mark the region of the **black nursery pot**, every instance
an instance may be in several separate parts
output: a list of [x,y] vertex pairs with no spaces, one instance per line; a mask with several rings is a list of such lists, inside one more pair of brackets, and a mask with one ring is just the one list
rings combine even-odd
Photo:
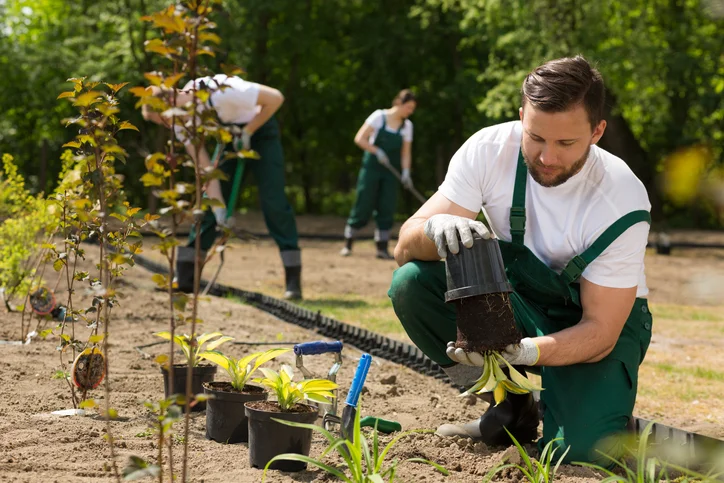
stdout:
[[248,419],[245,413],[244,403],[254,401],[267,400],[268,394],[262,387],[246,384],[241,392],[236,391],[229,382],[208,382],[203,384],[204,393],[214,396],[207,401],[206,422],[206,437],[217,442],[232,444],[246,442],[248,441]]
[[507,278],[501,252],[497,239],[484,239],[475,233],[473,247],[467,248],[460,243],[460,250],[458,254],[449,254],[446,260],[447,291],[444,300],[455,304],[457,319],[457,338],[455,346],[464,350],[483,352],[491,350],[500,351],[510,344],[519,342],[522,337],[516,326],[509,297],[512,287]]
[[[187,371],[188,373],[188,366],[184,364],[174,364],[173,376],[173,380],[169,380],[169,374],[167,369],[163,367],[161,369],[164,379],[165,398],[173,394],[185,394]],[[213,365],[200,365],[192,368],[192,394],[198,394],[203,392],[202,383],[214,381],[213,380],[217,370],[217,366]],[[198,402],[190,409],[193,411],[203,411],[206,407],[206,402]]]
[[[258,401],[245,404],[249,430],[249,449],[250,465],[255,468],[264,469],[268,462],[275,456],[286,453],[294,453],[308,456],[310,451],[313,431],[311,429],[292,427],[272,420],[272,418],[302,423],[312,424],[316,421],[318,414],[318,409],[304,404],[298,404],[294,407],[304,412],[275,412],[266,409],[276,407],[278,411],[278,406],[275,402]],[[296,461],[279,460],[271,464],[270,469],[292,472],[306,469],[307,463]]]
[[469,297],[491,293],[511,292],[512,288],[507,278],[501,252],[497,239],[484,239],[475,233],[473,247],[465,248],[459,240],[460,248],[458,254],[447,254],[446,263],[447,291],[445,295],[446,302]]

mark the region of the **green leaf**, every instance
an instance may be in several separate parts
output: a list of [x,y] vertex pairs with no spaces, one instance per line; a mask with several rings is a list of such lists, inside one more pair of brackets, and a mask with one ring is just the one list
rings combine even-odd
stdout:
[[124,481],[132,481],[150,477],[156,477],[160,471],[160,467],[156,465],[148,463],[144,460],[136,456],[130,456],[127,465],[123,470]]

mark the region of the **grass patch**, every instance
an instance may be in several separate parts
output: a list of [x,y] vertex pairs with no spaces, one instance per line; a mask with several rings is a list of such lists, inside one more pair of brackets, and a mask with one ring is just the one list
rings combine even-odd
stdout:
[[655,304],[651,303],[651,311],[655,321],[657,319],[673,320],[696,321],[708,321],[717,322],[724,321],[724,311],[693,306],[689,306],[669,304]]
[[724,372],[720,372],[715,370],[698,367],[688,367],[676,366],[666,363],[653,363],[652,366],[657,369],[672,374],[690,376],[713,381],[724,381]]
[[391,302],[388,298],[363,298],[345,295],[323,295],[315,298],[302,300],[298,304],[310,310],[319,311],[322,315],[355,325],[381,334],[394,336],[401,335],[405,333],[394,312]]

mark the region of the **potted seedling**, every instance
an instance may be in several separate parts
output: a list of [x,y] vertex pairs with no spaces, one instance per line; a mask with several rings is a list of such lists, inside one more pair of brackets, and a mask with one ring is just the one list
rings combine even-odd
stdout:
[[[173,365],[173,376],[169,378],[168,358],[166,354],[159,355],[155,360],[160,364],[164,379],[165,397],[175,394],[185,394],[186,381],[188,368],[192,366],[192,394],[199,394],[203,392],[203,383],[213,381],[217,369],[216,365],[204,364],[199,364],[205,357],[222,344],[233,339],[232,337],[224,336],[219,332],[190,336],[186,334],[173,336],[173,342],[180,347],[185,357],[185,363]],[[193,411],[201,411],[205,409],[206,405],[205,401],[196,401],[190,405]],[[171,340],[171,335],[167,330],[153,334],[166,340]]]
[[[496,405],[506,398],[507,393],[520,394],[543,389],[536,386],[525,376],[512,367],[500,354],[508,345],[519,343],[522,337],[516,325],[510,300],[511,286],[507,279],[498,240],[494,238],[484,239],[475,233],[473,247],[467,248],[462,245],[458,254],[450,254],[446,259],[447,290],[445,300],[455,305],[457,317],[457,335],[455,346],[469,352],[481,352],[484,358],[483,373],[472,387],[462,394],[493,392]],[[506,375],[501,366],[508,368],[510,376]]]
[[[334,398],[333,390],[337,388],[337,384],[326,379],[308,379],[297,382],[293,382],[293,368],[283,364],[279,372],[266,368],[260,368],[265,377],[252,380],[269,388],[276,397],[276,401],[257,401],[244,403],[249,427],[249,444],[250,466],[264,469],[271,459],[280,454],[293,453],[309,456],[313,431],[309,428],[286,426],[276,420],[282,420],[310,424],[317,420],[318,408],[301,403],[306,400],[327,404]],[[284,471],[300,471],[306,468],[306,461],[275,461],[268,467]]]
[[267,351],[250,354],[237,360],[215,351],[205,351],[201,357],[225,369],[231,378],[231,382],[207,382],[203,383],[204,392],[212,397],[207,401],[206,428],[206,437],[217,442],[232,443],[248,442],[248,419],[246,415],[244,406],[246,402],[266,400],[269,393],[262,387],[248,383],[254,373],[265,363],[284,353],[289,352],[289,349],[271,349]]
[[[360,410],[355,412],[353,423],[353,437],[334,434],[322,427],[314,425],[281,420],[282,424],[299,428],[303,428],[321,433],[329,443],[323,452],[321,459],[315,459],[305,455],[288,453],[276,456],[269,462],[265,468],[262,481],[266,481],[267,470],[280,461],[292,461],[311,464],[347,483],[366,483],[386,481],[393,482],[399,465],[406,463],[421,463],[431,465],[444,476],[448,476],[448,471],[439,464],[423,458],[413,457],[400,461],[396,459],[387,463],[386,458],[393,447],[401,440],[414,434],[435,432],[431,430],[417,430],[407,431],[396,436],[382,449],[379,440],[379,430],[376,423],[372,432],[372,440],[361,431]],[[335,450],[344,461],[345,469],[339,466],[330,464],[323,461],[324,457]]]

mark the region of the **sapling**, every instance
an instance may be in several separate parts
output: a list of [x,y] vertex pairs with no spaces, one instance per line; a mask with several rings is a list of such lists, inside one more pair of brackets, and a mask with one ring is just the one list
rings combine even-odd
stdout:
[[[126,84],[112,84],[88,81],[84,78],[68,79],[73,85],[73,90],[59,94],[59,99],[68,99],[79,112],[79,116],[65,121],[67,126],[76,125],[80,133],[63,147],[72,148],[79,175],[62,194],[72,197],[66,200],[66,213],[72,221],[68,224],[64,222],[66,246],[70,245],[74,256],[71,267],[67,251],[54,262],[54,269],[65,269],[69,298],[68,308],[70,317],[85,321],[90,330],[88,340],[83,344],[61,332],[61,353],[65,344],[81,351],[74,361],[73,377],[84,393],[94,384],[84,386],[79,381],[89,381],[95,370],[104,376],[106,435],[109,445],[111,462],[116,479],[121,480],[116,462],[111,424],[117,413],[111,406],[109,368],[109,349],[111,309],[119,303],[114,283],[133,263],[133,256],[141,251],[141,242],[130,243],[129,239],[140,236],[137,230],[143,224],[136,219],[140,208],[133,208],[125,201],[121,178],[115,171],[115,162],[125,162],[127,152],[117,143],[116,136],[120,130],[138,130],[131,123],[119,119],[117,115],[120,111],[116,95]],[[77,271],[77,260],[84,255],[79,243],[90,239],[97,239],[99,244],[99,261],[95,266],[98,275]],[[74,310],[72,302],[74,281],[87,282],[92,305],[83,310]]]
[[[161,36],[148,41],[145,46],[146,51],[155,55],[160,61],[156,71],[144,74],[149,83],[164,94],[156,97],[151,90],[138,86],[130,91],[139,98],[137,105],[159,112],[169,125],[172,138],[163,152],[151,154],[146,159],[146,172],[141,179],[146,186],[151,188],[164,205],[159,214],[167,216],[169,227],[165,229],[160,223],[153,225],[153,233],[161,239],[155,247],[165,256],[168,264],[168,275],[155,275],[154,282],[168,293],[169,301],[169,340],[175,340],[177,325],[188,325],[187,333],[194,334],[198,323],[199,288],[203,266],[208,260],[202,256],[199,236],[194,245],[194,272],[193,293],[191,297],[177,291],[173,281],[179,243],[177,236],[179,223],[190,222],[198,234],[205,209],[223,204],[203,196],[206,184],[212,179],[223,176],[219,170],[204,168],[194,161],[209,138],[214,137],[229,143],[232,137],[228,130],[220,126],[211,109],[201,109],[209,95],[208,90],[199,90],[194,87],[192,101],[183,106],[177,105],[177,87],[182,79],[190,80],[207,74],[199,60],[204,55],[215,57],[214,46],[222,41],[213,31],[215,25],[208,17],[219,0],[188,0],[172,5],[161,11],[141,19],[153,24]],[[182,483],[188,480],[187,462],[190,416],[190,405],[185,405]],[[194,158],[186,155],[176,137],[177,128],[183,132],[188,144],[193,146]],[[190,183],[178,181],[182,167],[194,172]],[[192,384],[192,367],[190,363],[186,381],[186,397],[190,400]],[[168,352],[169,377],[173,378],[174,357],[172,343]],[[173,479],[173,455],[169,454],[170,473]],[[217,251],[212,246],[208,259]],[[191,314],[185,315],[190,302]]]
[[268,368],[258,368],[265,376],[252,380],[267,387],[276,397],[276,401],[281,411],[286,412],[294,411],[294,407],[299,403],[308,400],[325,404],[331,404],[331,400],[334,396],[333,390],[337,388],[337,384],[326,379],[306,379],[299,382],[293,382],[293,370],[291,366],[283,364],[280,371],[278,372]]

